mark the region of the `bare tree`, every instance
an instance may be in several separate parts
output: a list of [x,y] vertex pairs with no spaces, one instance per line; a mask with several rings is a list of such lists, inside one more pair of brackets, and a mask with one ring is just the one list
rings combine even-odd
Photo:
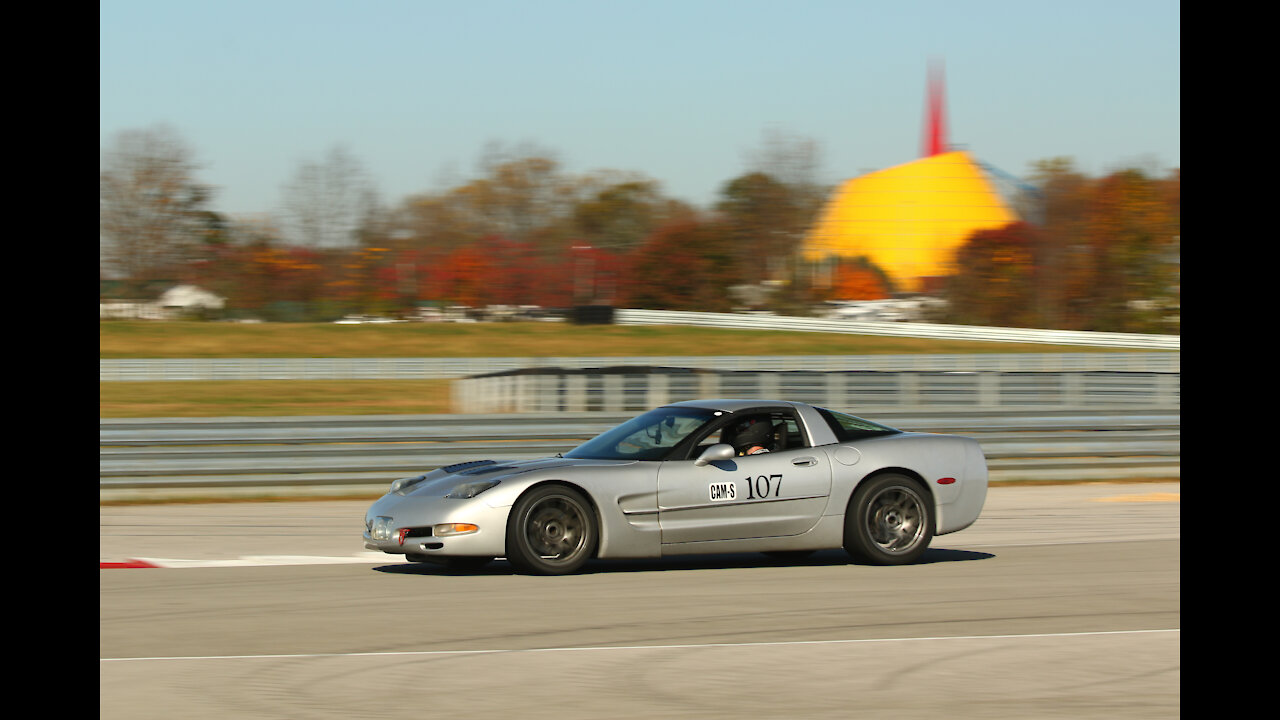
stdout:
[[195,168],[190,149],[171,127],[158,125],[145,129],[126,130],[117,135],[111,148],[102,152],[100,171],[100,260],[102,276],[125,279],[131,293],[144,293],[154,281],[176,278],[194,248],[198,246],[204,231],[201,225],[205,205],[211,196],[211,189],[193,180]]
[[750,171],[766,173],[784,185],[787,189],[795,210],[793,234],[803,235],[815,221],[831,190],[830,186],[821,179],[823,162],[821,147],[815,140],[801,136],[785,134],[777,128],[771,128],[765,131],[761,147],[750,156],[747,164]]
[[376,205],[376,194],[361,164],[342,147],[334,146],[323,163],[305,162],[300,165],[292,181],[283,188],[287,235],[294,243],[315,248],[330,248],[349,247],[358,244],[361,227]]

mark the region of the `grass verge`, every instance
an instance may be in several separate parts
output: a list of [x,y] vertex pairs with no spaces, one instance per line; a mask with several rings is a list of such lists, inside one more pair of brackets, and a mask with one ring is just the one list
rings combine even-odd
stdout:
[[398,381],[356,380],[223,381],[213,382],[100,382],[100,418],[257,416],[416,414],[450,413],[450,380]]
[[829,333],[745,330],[667,326],[576,325],[561,323],[518,322],[502,323],[411,323],[384,325],[291,324],[283,323],[260,324],[110,321],[100,323],[100,358],[409,357],[605,357],[694,355],[790,355],[1116,352],[1109,348],[852,335]]

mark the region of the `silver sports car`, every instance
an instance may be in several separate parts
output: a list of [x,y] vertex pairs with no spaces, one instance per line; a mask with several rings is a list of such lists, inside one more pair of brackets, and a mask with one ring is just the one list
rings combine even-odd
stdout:
[[756,552],[799,557],[818,550],[843,547],[856,561],[873,564],[904,564],[918,560],[934,536],[961,530],[975,522],[984,504],[988,480],[986,459],[977,441],[966,437],[905,432],[849,415],[797,402],[749,400],[700,400],[671,404],[646,412],[559,456],[514,462],[482,460],[457,464],[398,481],[367,510],[364,536],[366,548],[457,568],[477,568],[500,556],[525,574],[562,574],[577,571],[589,558],[642,558],[695,553]]

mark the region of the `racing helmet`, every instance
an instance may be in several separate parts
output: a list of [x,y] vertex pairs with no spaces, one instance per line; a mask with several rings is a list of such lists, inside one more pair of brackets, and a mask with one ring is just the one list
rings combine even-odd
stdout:
[[753,418],[740,421],[734,425],[732,443],[737,451],[742,452],[753,446],[759,445],[768,448],[771,444],[773,433],[773,425],[766,420]]

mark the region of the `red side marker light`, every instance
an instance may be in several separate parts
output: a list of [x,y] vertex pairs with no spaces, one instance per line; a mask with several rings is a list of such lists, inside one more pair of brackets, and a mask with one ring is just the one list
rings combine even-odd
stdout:
[[954,484],[956,481],[956,479],[952,477],[946,477],[937,479],[937,483],[941,485],[945,485]]

